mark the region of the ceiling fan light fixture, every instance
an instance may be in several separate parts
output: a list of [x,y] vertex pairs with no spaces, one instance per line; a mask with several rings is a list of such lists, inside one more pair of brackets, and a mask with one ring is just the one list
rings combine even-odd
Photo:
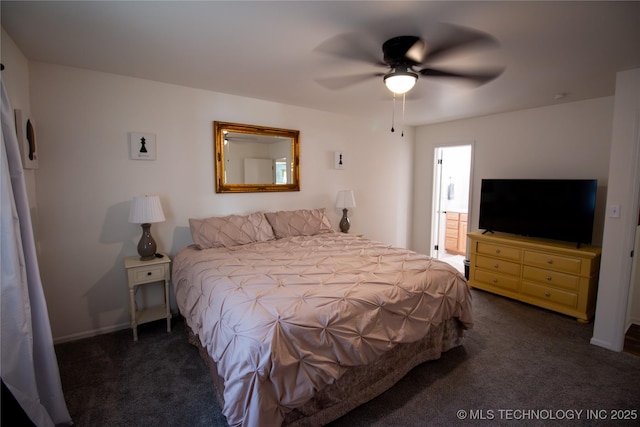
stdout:
[[387,88],[392,92],[396,94],[404,94],[413,88],[418,78],[418,74],[408,69],[408,66],[400,69],[395,69],[384,76],[384,82]]

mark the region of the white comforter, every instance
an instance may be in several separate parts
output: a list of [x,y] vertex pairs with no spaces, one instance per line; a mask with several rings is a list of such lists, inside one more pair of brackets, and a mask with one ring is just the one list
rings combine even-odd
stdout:
[[341,376],[346,367],[368,363],[399,343],[413,342],[425,336],[431,326],[453,317],[467,327],[471,326],[471,295],[465,279],[451,266],[417,253],[341,233],[331,233],[312,236],[301,236],[231,247],[200,250],[191,246],[181,250],[174,259],[173,280],[178,306],[187,322],[218,366],[219,374],[224,380],[224,414],[231,426],[279,426],[286,412],[306,402],[314,393]]

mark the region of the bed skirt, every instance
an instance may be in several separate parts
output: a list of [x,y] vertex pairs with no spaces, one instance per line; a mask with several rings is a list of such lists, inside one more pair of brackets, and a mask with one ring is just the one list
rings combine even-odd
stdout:
[[[286,414],[283,426],[297,427],[304,426],[321,426],[327,424],[379,395],[390,388],[407,374],[413,368],[427,361],[440,358],[442,353],[462,344],[464,331],[462,325],[455,319],[450,319],[437,326],[432,324],[431,331],[422,340],[412,343],[400,344],[377,360],[367,365],[352,367],[340,379],[326,387],[303,405]],[[223,390],[224,386],[222,379],[218,374],[216,365],[202,346],[199,339],[186,324],[189,342],[198,348],[199,353],[208,365],[214,384],[216,397],[221,408],[224,406]]]

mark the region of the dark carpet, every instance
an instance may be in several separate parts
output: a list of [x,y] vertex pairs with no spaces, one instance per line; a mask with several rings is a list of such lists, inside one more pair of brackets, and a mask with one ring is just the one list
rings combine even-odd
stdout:
[[[572,318],[473,289],[474,328],[467,333],[464,345],[446,352],[439,360],[426,363],[416,368],[390,390],[332,423],[331,427],[350,426],[428,426],[560,425],[581,426],[640,425],[640,356],[613,352],[589,344],[594,323],[582,324]],[[188,344],[182,318],[176,318],[171,333],[166,332],[166,323],[161,321],[139,326],[139,342],[133,342],[131,330],[127,330],[56,345],[62,383],[68,408],[77,427],[124,426],[227,426],[216,402],[208,369],[195,348]]]

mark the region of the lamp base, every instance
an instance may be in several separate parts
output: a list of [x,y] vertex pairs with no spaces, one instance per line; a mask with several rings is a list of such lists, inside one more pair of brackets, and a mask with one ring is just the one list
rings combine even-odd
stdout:
[[150,230],[151,223],[144,223],[140,225],[142,226],[143,231],[142,235],[137,247],[138,253],[140,256],[140,260],[145,261],[155,259],[156,249],[156,245],[155,241],[151,235]]
[[348,232],[350,228],[350,221],[347,215],[348,211],[348,209],[344,208],[343,211],[343,215],[339,224],[340,228],[340,230],[344,233],[348,233]]

